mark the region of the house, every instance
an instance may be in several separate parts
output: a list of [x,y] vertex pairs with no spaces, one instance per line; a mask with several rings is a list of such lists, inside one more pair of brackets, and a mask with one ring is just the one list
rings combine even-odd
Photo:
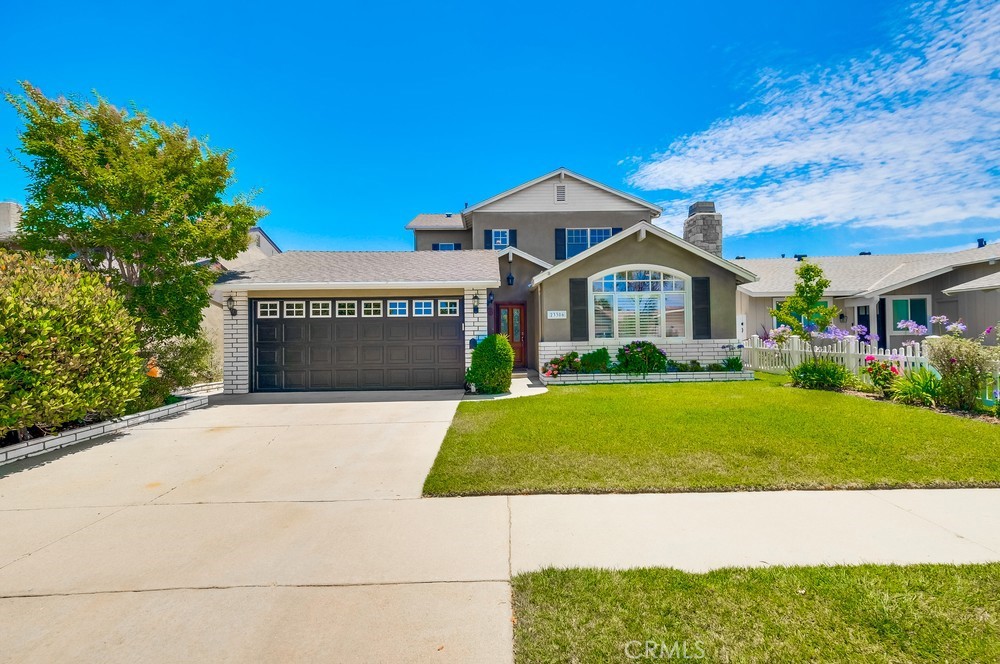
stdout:
[[738,313],[743,337],[774,328],[777,323],[768,311],[793,293],[799,260],[806,259],[819,265],[831,283],[825,294],[827,303],[842,310],[838,326],[845,328],[859,323],[878,335],[880,347],[899,348],[904,341],[917,339],[896,327],[901,320],[911,320],[930,327],[930,316],[946,315],[952,321],[963,319],[971,333],[975,334],[1000,321],[1000,244],[989,245],[981,238],[977,247],[959,251],[916,254],[874,255],[868,252],[847,256],[740,259],[734,261],[759,276],[757,281],[739,286]]
[[0,204],[0,247],[12,247],[14,238],[20,225],[21,213],[20,207],[16,202],[2,201]]
[[721,258],[722,219],[711,202],[692,205],[682,239],[650,223],[662,212],[658,206],[560,167],[454,214],[418,214],[406,227],[414,233],[414,252],[288,252],[236,269],[220,279],[219,290],[230,314],[224,316],[226,353],[225,390],[230,393],[292,390],[461,388],[474,345],[486,334],[503,333],[511,339],[517,367],[537,368],[557,354],[607,347],[611,353],[636,338],[654,341],[677,361],[717,362],[725,356],[724,345],[736,342],[737,286],[755,281],[751,270]]

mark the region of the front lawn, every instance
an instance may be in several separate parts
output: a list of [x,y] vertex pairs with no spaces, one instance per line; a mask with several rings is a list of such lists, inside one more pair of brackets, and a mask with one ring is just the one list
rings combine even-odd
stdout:
[[802,390],[784,386],[785,377],[764,375],[754,382],[570,386],[552,387],[547,394],[523,398],[462,402],[423,489],[426,495],[703,491],[812,488],[869,488],[942,486],[1000,486],[1000,425],[837,393]]
[[690,574],[670,569],[608,570],[548,570],[514,577],[515,661],[521,664],[532,662],[578,662],[671,661],[689,658],[715,662],[1000,662],[1000,564],[958,566],[940,565],[723,569],[704,574]]

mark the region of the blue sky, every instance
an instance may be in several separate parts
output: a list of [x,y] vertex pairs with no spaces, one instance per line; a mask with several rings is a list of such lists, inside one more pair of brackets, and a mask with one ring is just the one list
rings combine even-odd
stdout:
[[[724,216],[726,256],[918,251],[974,246],[976,236],[1000,242],[1000,4],[979,0],[959,3],[845,2],[836,3],[770,2],[667,3],[283,3],[103,3],[88,9],[79,3],[15,3],[4,9],[6,24],[34,28],[6,31],[0,87],[9,91],[25,78],[52,95],[98,92],[118,105],[133,101],[159,119],[187,125],[214,147],[233,150],[239,191],[259,189],[258,203],[271,211],[262,226],[285,249],[408,249],[412,242],[403,227],[416,213],[455,211],[562,165],[665,206],[663,225],[677,232],[689,201],[715,199]],[[0,200],[23,200],[24,176],[12,162],[0,160]],[[17,117],[7,106],[0,108],[0,148],[17,149]]]

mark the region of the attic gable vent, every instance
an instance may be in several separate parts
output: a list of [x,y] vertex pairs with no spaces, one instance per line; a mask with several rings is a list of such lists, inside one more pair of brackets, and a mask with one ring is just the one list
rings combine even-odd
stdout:
[[555,203],[560,204],[565,204],[567,201],[566,184],[555,184]]

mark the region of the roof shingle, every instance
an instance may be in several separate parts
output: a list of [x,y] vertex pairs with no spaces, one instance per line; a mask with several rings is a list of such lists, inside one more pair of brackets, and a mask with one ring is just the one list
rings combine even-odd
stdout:
[[465,230],[465,223],[462,215],[448,213],[438,214],[420,213],[404,227],[408,230]]

